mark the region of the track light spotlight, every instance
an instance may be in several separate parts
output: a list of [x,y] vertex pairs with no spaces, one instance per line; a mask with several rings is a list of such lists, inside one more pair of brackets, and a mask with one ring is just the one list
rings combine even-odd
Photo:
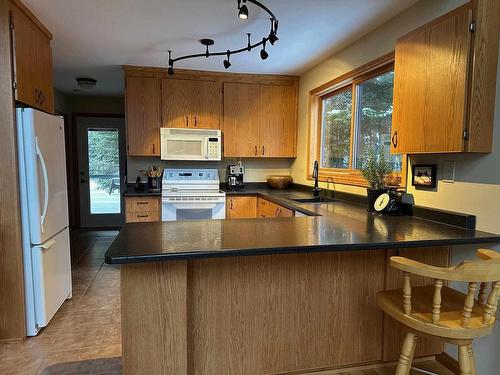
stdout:
[[266,60],[269,56],[269,55],[265,49],[266,47],[266,38],[263,38],[263,47],[261,51],[260,52],[260,56],[262,60]]
[[271,45],[273,45],[279,40],[277,36],[277,32],[278,22],[276,19],[271,18],[271,28],[270,33],[268,38]]
[[277,34],[271,33],[268,38],[270,43],[272,44],[270,45],[274,45],[279,39],[276,35]]
[[[238,0],[238,10],[239,8],[238,16],[239,18],[244,20],[248,19],[249,11],[248,13],[248,8],[245,4],[241,5],[241,0]],[[247,2],[245,1],[247,0],[243,0],[243,3]]]
[[227,60],[226,58],[223,62],[223,64],[226,70],[227,69],[231,66],[230,60],[229,62],[230,56],[230,52],[228,49],[227,54]]
[[169,50],[168,53],[168,66],[169,64],[168,71],[168,75],[173,75],[174,73],[173,64],[174,64],[173,60],[171,56],[171,50]]

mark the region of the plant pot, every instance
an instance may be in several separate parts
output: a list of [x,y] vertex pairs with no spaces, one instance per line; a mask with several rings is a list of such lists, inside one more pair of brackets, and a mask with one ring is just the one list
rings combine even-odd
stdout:
[[367,211],[370,212],[375,212],[374,205],[376,200],[379,196],[387,191],[386,189],[372,189],[368,188],[367,191],[368,206]]

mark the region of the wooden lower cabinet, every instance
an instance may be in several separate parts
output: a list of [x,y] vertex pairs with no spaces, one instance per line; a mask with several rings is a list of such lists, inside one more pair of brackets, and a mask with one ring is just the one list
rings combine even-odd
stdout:
[[292,210],[283,207],[267,200],[259,197],[258,200],[258,206],[257,213],[258,217],[266,218],[273,217],[291,217],[295,216],[295,212]]
[[[400,328],[390,323],[376,304],[376,293],[387,288],[401,288],[401,273],[390,268],[389,259],[394,251],[376,250],[266,255],[262,256],[195,259],[156,263],[124,264],[121,269],[123,372],[128,375],[142,374],[159,375],[207,375],[238,374],[242,375],[300,373],[392,360],[400,351]],[[437,265],[448,264],[448,247],[421,249],[417,248],[401,250],[401,254]],[[442,344],[422,340],[417,356],[442,353]],[[430,280],[415,280],[416,285]]]
[[254,218],[258,217],[257,216],[257,197],[253,196],[232,196],[227,198],[226,205],[226,219]]
[[126,223],[141,222],[153,222],[161,220],[161,206],[159,197],[128,197],[125,199],[126,207]]

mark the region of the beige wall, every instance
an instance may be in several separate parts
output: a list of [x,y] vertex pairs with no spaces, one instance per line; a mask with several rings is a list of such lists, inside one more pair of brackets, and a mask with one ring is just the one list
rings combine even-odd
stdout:
[[[136,177],[140,174],[140,169],[146,169],[151,165],[158,165],[164,168],[217,168],[219,171],[219,178],[224,182],[226,167],[229,164],[236,164],[240,159],[230,159],[226,158],[219,162],[172,162],[162,161],[158,158],[146,157],[129,157],[127,167],[127,178],[128,182],[135,182]],[[292,159],[271,159],[267,160],[255,159],[242,159],[242,162],[246,169],[245,182],[265,182],[268,175],[289,175],[292,161]]]
[[[309,91],[341,75],[361,66],[394,50],[395,42],[397,38],[460,5],[466,2],[465,0],[422,0],[380,27],[324,61],[303,75],[300,80],[299,91],[299,102],[298,117],[299,121],[298,136],[298,156],[292,167],[292,176],[295,182],[305,184],[312,184],[306,179],[307,147],[308,95]],[[341,191],[346,191],[358,194],[366,194],[366,189],[336,184],[335,189]]]

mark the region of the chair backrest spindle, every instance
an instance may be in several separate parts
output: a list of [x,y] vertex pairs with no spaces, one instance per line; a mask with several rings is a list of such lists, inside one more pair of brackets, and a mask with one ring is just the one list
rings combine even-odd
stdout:
[[488,292],[488,288],[489,284],[485,282],[482,282],[480,286],[480,289],[478,297],[478,301],[480,305],[485,305],[487,301]]
[[468,328],[470,321],[471,316],[472,314],[472,310],[474,305],[474,301],[475,293],[477,289],[477,283],[475,282],[470,282],[468,285],[468,292],[467,296],[465,300],[464,307],[462,322],[462,326],[465,328]]
[[500,296],[500,280],[492,283],[492,288],[488,296],[486,306],[483,317],[483,324],[491,324],[494,322],[496,313],[498,308],[498,300]]
[[404,276],[403,297],[403,302],[404,312],[407,316],[411,314],[411,288],[410,277],[410,273],[404,272]]
[[438,324],[440,319],[441,303],[441,292],[443,284],[443,280],[437,279],[436,279],[434,283],[433,307],[432,314],[432,320],[433,324]]

